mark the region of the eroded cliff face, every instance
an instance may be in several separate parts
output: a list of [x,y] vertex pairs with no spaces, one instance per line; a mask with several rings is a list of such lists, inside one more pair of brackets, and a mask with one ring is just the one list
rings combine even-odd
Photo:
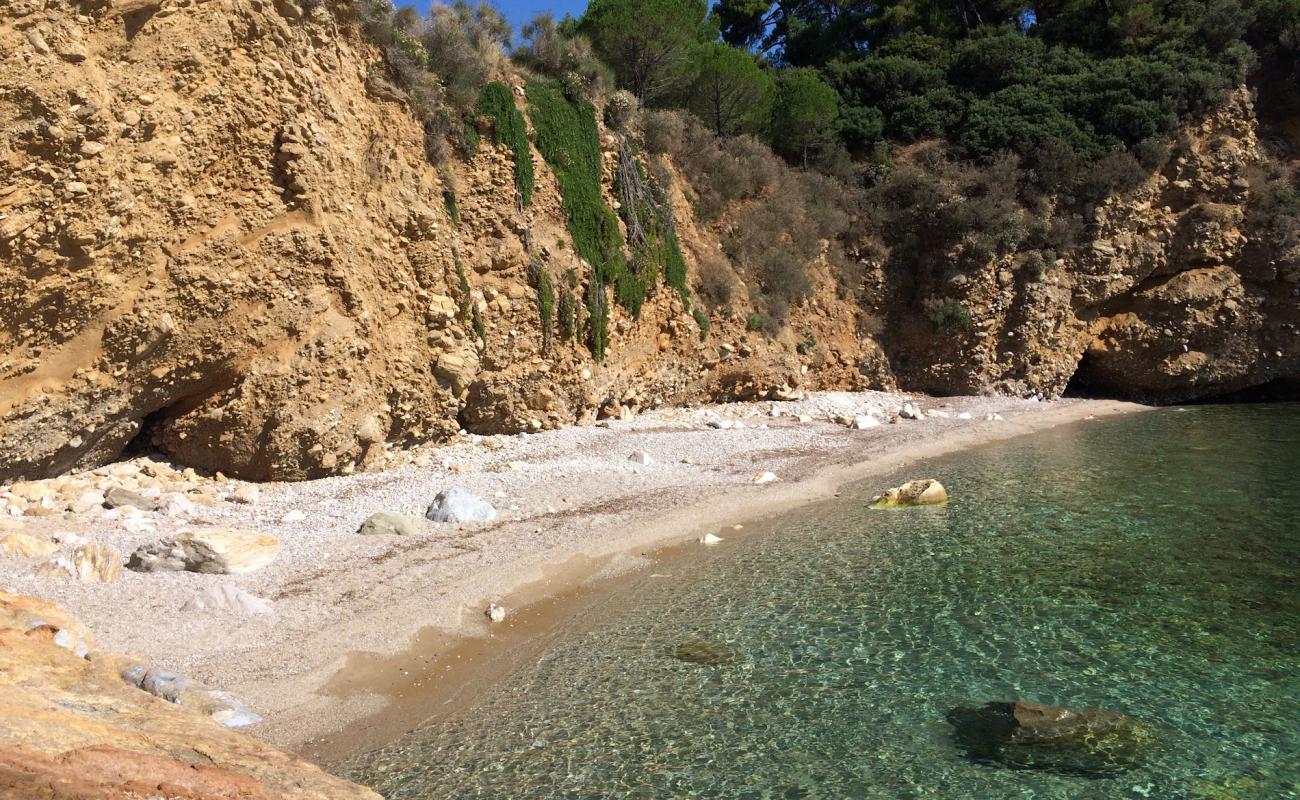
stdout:
[[[289,0],[117,0],[0,2],[0,442],[0,480],[47,475],[112,460],[133,442],[160,449],[182,463],[252,479],[302,479],[382,464],[388,446],[447,437],[463,426],[487,432],[537,430],[607,413],[706,396],[712,387],[741,385],[750,394],[796,387],[806,379],[792,340],[745,345],[753,369],[709,371],[721,361],[715,341],[705,345],[681,300],[662,289],[637,320],[612,307],[610,357],[598,366],[579,341],[544,343],[524,245],[527,236],[550,272],[583,286],[591,268],[572,254],[554,178],[536,155],[540,184],[531,207],[518,209],[508,153],[490,146],[440,172],[425,160],[421,131],[372,48],[359,38],[345,3],[312,4],[310,12]],[[851,304],[832,314],[805,312],[842,330],[846,348],[856,350]],[[605,141],[611,179],[616,140]],[[853,382],[853,370],[839,369],[834,380]],[[443,199],[455,193],[459,221]],[[463,311],[473,307],[481,332]]]
[[[1086,210],[1087,226],[1083,243],[1037,275],[1014,265],[1013,259],[992,262],[976,274],[960,276],[923,299],[925,303],[954,302],[971,312],[971,325],[936,333],[922,310],[887,298],[883,310],[890,323],[884,339],[900,384],[936,393],[987,392],[1060,394],[1070,386],[1093,393],[1162,403],[1210,397],[1300,374],[1300,252],[1282,240],[1252,208],[1253,193],[1262,188],[1250,179],[1275,155],[1262,148],[1251,93],[1243,87],[1226,105],[1181,135],[1181,152],[1140,188]],[[1284,157],[1291,147],[1275,142]]]
[[132,800],[139,798],[202,800],[379,800],[376,793],[327,774],[306,761],[274,749],[246,735],[223,728],[193,710],[161,699],[125,682],[121,673],[126,660],[96,651],[89,631],[62,609],[35,598],[0,592],[0,713],[0,797],[16,800]]
[[[598,365],[579,338],[560,340],[542,333],[529,256],[580,299],[592,269],[573,253],[554,176],[536,152],[537,189],[530,207],[518,207],[509,152],[485,142],[476,154],[436,169],[425,157],[422,132],[373,49],[359,37],[345,3],[296,4],[295,0],[0,0],[0,481],[45,476],[110,461],[132,446],[158,448],[178,462],[249,479],[303,479],[384,465],[391,448],[456,433],[540,430],[657,405],[715,399],[791,396],[804,389],[905,388],[937,392],[1061,393],[1072,381],[1100,392],[1162,400],[1206,396],[1297,372],[1297,265],[1249,227],[1245,170],[1262,156],[1247,93],[1192,132],[1190,151],[1139,191],[1094,209],[1088,245],[1034,277],[996,263],[923,299],[957,301],[972,312],[971,328],[937,332],[922,309],[896,301],[886,275],[868,270],[865,286],[845,287],[823,263],[809,267],[814,289],[775,337],[747,332],[744,275],[730,316],[713,316],[706,340],[680,297],[666,286],[650,297],[637,320],[611,302],[609,356]],[[668,188],[691,277],[706,254],[718,259],[719,230],[695,223],[681,180]],[[619,141],[606,131],[602,144],[611,203]]]

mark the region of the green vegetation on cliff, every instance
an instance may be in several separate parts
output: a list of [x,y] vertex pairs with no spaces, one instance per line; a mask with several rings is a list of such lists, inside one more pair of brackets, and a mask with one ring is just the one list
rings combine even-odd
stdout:
[[484,88],[477,105],[477,113],[494,121],[494,140],[499,143],[505,143],[512,151],[515,167],[515,180],[523,206],[531,203],[534,185],[533,164],[527,134],[527,125],[522,115],[516,107],[510,87],[500,82],[491,82]]

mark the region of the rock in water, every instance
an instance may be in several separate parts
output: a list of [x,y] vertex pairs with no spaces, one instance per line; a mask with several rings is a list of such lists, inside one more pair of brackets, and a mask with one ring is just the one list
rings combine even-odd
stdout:
[[416,535],[419,531],[421,522],[417,517],[387,512],[376,512],[366,519],[356,533],[363,535]]
[[671,649],[671,656],[681,661],[708,666],[722,666],[732,663],[735,659],[734,653],[727,647],[719,643],[698,637],[691,637],[680,642]]
[[52,541],[40,538],[24,533],[10,533],[0,539],[0,557],[44,558],[54,555],[58,550],[58,544]]
[[426,512],[426,517],[433,522],[456,523],[488,522],[496,518],[497,512],[490,503],[466,489],[456,486],[440,492]]
[[272,602],[249,593],[231,583],[225,583],[220,585],[211,587],[195,595],[182,606],[181,610],[188,612],[205,612],[234,614],[240,616],[249,616],[270,615],[274,613]]
[[1124,714],[1106,709],[1068,709],[1021,701],[987,703],[983,708],[956,708],[948,714],[955,741],[974,759],[992,761],[1017,769],[1039,769],[1080,776],[1103,777],[1123,772],[1137,765],[1156,740],[1152,730]]
[[706,533],[704,536],[700,537],[699,542],[706,545],[715,545],[724,541],[724,539],[712,533]]
[[484,614],[493,622],[502,622],[506,617],[506,609],[495,603],[490,603]]
[[949,494],[940,482],[933,479],[912,480],[899,487],[891,488],[884,493],[873,497],[869,504],[870,508],[893,508],[940,504],[949,501]]
[[116,548],[101,544],[86,544],[75,549],[72,559],[72,564],[75,575],[80,581],[106,583],[115,581],[120,577],[122,569],[122,556]]
[[214,574],[233,574],[249,572],[265,566],[275,559],[281,548],[279,540],[268,534],[240,530],[210,529],[191,532],[142,546],[133,553],[127,565],[132,570],[143,572],[172,571],[189,571]]

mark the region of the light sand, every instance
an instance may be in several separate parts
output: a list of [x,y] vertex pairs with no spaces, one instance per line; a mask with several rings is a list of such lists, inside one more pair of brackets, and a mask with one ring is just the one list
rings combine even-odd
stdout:
[[[285,549],[272,566],[243,576],[126,573],[120,582],[102,585],[30,577],[31,562],[0,559],[0,587],[58,601],[83,619],[106,649],[134,654],[235,693],[267,719],[250,731],[274,743],[328,761],[396,737],[416,724],[465,702],[475,690],[535,653],[558,622],[619,585],[619,575],[651,564],[651,551],[694,541],[699,535],[833,495],[839,486],[925,458],[1089,418],[1141,410],[1142,406],[1108,401],[1037,402],[1003,398],[926,398],[878,393],[823,393],[792,403],[748,403],[693,410],[663,409],[629,420],[514,437],[467,437],[451,445],[409,453],[390,470],[305,483],[264,485],[255,505],[216,504],[189,520],[159,519],[155,533],[130,532],[111,520],[33,519],[27,530],[51,533],[68,530],[130,550],[163,534],[202,523],[267,531],[280,537]],[[441,488],[463,485],[497,504],[502,519],[489,525],[443,526],[429,523],[414,537],[361,537],[354,531],[375,510],[420,514]],[[206,587],[229,582],[276,602],[274,617],[249,619],[180,611],[185,601]],[[890,412],[909,399],[951,414],[855,431],[829,420],[872,409]],[[512,609],[506,622],[491,626],[482,613],[490,600]],[[740,419],[744,428],[718,431],[707,426],[713,418]],[[634,449],[648,452],[655,462],[644,467],[628,460]],[[751,477],[768,469],[781,480],[756,486]],[[304,522],[284,523],[283,516],[294,509],[306,514]]]

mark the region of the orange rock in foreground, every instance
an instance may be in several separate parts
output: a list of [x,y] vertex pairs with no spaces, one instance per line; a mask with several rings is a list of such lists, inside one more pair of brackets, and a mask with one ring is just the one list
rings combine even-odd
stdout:
[[40,599],[0,592],[0,759],[0,800],[134,800],[147,797],[169,800],[379,800],[374,792],[330,775],[306,761],[263,744],[251,736],[226,729],[198,713],[167,702],[124,682],[120,674],[126,660],[95,651],[88,631],[67,612]]

